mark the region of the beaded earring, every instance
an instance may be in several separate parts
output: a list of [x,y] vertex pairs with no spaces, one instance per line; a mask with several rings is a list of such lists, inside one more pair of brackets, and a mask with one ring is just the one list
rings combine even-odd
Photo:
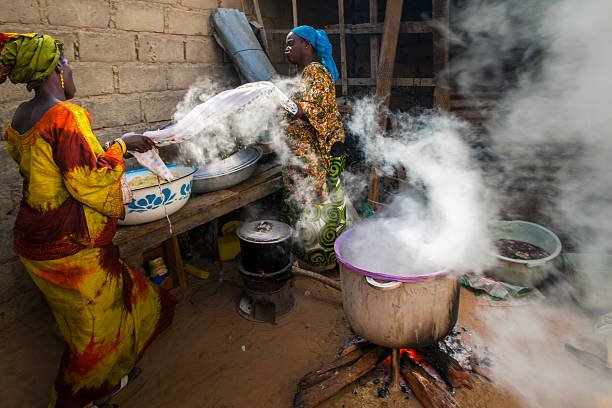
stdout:
[[60,83],[63,90],[65,88],[65,84],[64,79],[61,71],[59,74],[60,79]]

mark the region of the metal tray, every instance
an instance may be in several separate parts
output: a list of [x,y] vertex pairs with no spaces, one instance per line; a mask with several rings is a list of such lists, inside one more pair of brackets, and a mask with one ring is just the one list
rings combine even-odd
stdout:
[[262,157],[262,152],[260,148],[255,146],[249,146],[222,160],[203,166],[197,166],[197,169],[193,176],[192,189],[192,193],[203,193],[215,191],[231,187],[251,177],[256,168],[257,162]]

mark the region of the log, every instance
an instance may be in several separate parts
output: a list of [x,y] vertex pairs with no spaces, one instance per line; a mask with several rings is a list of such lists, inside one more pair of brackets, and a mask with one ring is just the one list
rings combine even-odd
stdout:
[[402,358],[400,370],[407,382],[414,395],[425,408],[461,408],[456,400],[445,387],[429,376],[424,369],[419,366],[407,357]]
[[430,346],[418,349],[419,355],[438,372],[445,382],[452,388],[457,388],[461,386],[464,386],[471,389],[473,385],[471,376],[467,371],[462,368],[458,362],[435,346]]
[[306,374],[300,381],[298,385],[298,392],[312,386],[320,383],[324,380],[334,375],[334,372],[341,368],[352,364],[358,360],[367,352],[371,350],[374,346],[368,344],[363,347],[357,347],[331,363],[327,363],[317,370]]
[[340,282],[331,279],[318,273],[314,272],[301,268],[297,265],[293,265],[292,270],[293,274],[311,278],[319,281],[333,288],[341,291],[341,286]]
[[376,367],[382,361],[389,356],[391,350],[378,346],[367,352],[360,358],[351,365],[343,367],[333,372],[333,375],[319,383],[302,390],[298,390],[294,399],[294,408],[313,408],[330,398],[347,385],[355,381]]

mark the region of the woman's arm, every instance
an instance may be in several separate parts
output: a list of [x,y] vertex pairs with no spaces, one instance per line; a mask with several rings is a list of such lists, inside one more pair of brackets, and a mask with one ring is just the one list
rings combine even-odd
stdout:
[[49,136],[53,151],[53,159],[61,171],[65,186],[68,191],[76,200],[109,217],[119,218],[124,215],[123,200],[120,179],[124,172],[123,155],[125,151],[122,145],[118,143],[113,144],[107,151],[103,150],[91,129],[89,118],[85,110],[73,104],[59,115],[55,121],[53,134]]

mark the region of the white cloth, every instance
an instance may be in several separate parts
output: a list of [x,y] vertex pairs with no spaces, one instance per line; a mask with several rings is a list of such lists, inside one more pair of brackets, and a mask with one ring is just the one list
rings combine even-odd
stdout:
[[[282,107],[289,112],[295,115],[298,110],[297,105],[286,96],[282,91],[269,81],[262,81],[245,84],[234,89],[224,91],[196,106],[186,115],[178,121],[170,126],[159,130],[143,132],[143,135],[152,139],[156,145],[161,146],[182,142],[190,139],[210,126],[225,120],[234,114],[257,107],[268,106]],[[174,178],[159,156],[155,148],[144,153],[131,152],[139,163],[154,173],[167,180]]]

